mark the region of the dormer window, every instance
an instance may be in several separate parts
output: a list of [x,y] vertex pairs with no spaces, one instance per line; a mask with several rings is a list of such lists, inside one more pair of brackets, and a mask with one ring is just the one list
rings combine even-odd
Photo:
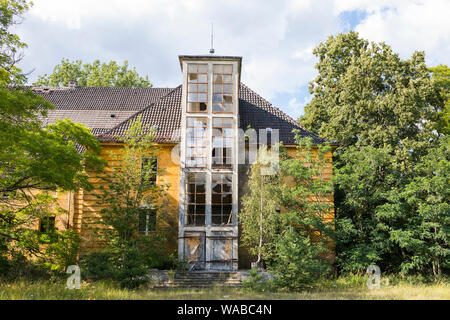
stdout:
[[232,81],[233,65],[214,65],[213,70],[214,70],[213,85],[213,113],[233,113],[233,85]]
[[208,108],[208,64],[188,64],[188,75],[187,106],[187,112],[207,112]]

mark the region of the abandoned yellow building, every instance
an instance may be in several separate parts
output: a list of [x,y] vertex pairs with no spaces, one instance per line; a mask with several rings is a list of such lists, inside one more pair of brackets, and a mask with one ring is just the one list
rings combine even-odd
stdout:
[[[122,144],[116,138],[124,134],[133,120],[140,116],[144,124],[153,126],[156,132],[156,139],[161,148],[156,164],[163,174],[155,182],[162,181],[170,185],[168,193],[173,209],[171,213],[178,220],[178,241],[173,245],[178,248],[179,259],[186,259],[199,270],[233,270],[250,267],[250,262],[246,249],[239,247],[239,216],[240,200],[246,189],[247,175],[250,161],[243,132],[250,128],[258,133],[256,143],[260,145],[280,141],[291,151],[296,149],[294,129],[299,130],[300,135],[312,138],[315,144],[324,144],[326,140],[315,135],[300,126],[297,122],[240,82],[242,58],[233,56],[199,55],[195,56],[179,56],[182,75],[182,84],[175,88],[121,88],[77,87],[75,82],[64,88],[34,87],[33,90],[55,105],[55,109],[50,111],[45,121],[50,124],[58,119],[68,118],[89,127],[102,144],[102,156],[109,160],[111,152],[121,152]],[[82,238],[81,251],[89,251],[95,247],[95,239],[88,235],[87,220],[101,213],[95,195],[84,190],[74,192],[55,194],[61,207],[69,213],[65,216],[57,217],[54,223],[61,228],[73,228]],[[142,225],[140,232],[151,232],[152,223]],[[91,181],[96,188],[101,181],[92,175]],[[332,176],[331,160],[326,174]]]

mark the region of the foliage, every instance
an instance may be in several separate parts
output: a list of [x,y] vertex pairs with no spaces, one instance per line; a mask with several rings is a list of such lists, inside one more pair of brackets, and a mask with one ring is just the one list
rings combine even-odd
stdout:
[[[166,196],[168,186],[162,181],[154,182],[153,177],[159,174],[161,170],[155,168],[152,161],[158,157],[159,148],[154,141],[154,132],[151,127],[143,125],[140,117],[133,121],[123,138],[123,148],[119,154],[111,154],[111,167],[102,178],[106,183],[106,187],[101,185],[101,191],[99,195],[99,205],[103,206],[99,223],[101,227],[96,230],[99,237],[105,244],[105,250],[114,256],[116,263],[114,270],[116,276],[124,287],[133,287],[141,284],[144,276],[150,267],[162,267],[172,264],[170,249],[176,241],[176,222],[169,213],[173,211]],[[155,219],[156,229],[145,232],[137,232],[144,212],[144,220],[149,219],[145,215],[152,213],[156,215]]]
[[26,0],[4,0],[0,2],[0,87],[12,84],[19,84],[24,83],[25,77],[16,65],[23,57],[22,49],[26,48],[26,44],[20,40],[20,38],[9,30],[13,26],[21,23],[22,16],[30,7],[32,3]]
[[276,174],[266,175],[264,171],[271,162],[271,155],[266,146],[262,146],[258,151],[258,157],[256,162],[251,165],[248,183],[249,193],[242,197],[242,208],[239,216],[241,228],[241,242],[243,246],[248,247],[249,253],[258,257],[257,263],[269,263],[273,258],[275,250],[275,244],[280,233],[280,229],[281,225],[280,216],[277,210],[280,206],[279,200],[277,196],[281,184],[280,175]]
[[271,280],[264,280],[262,275],[257,268],[256,268],[249,270],[249,277],[246,278],[242,280],[242,286],[245,290],[253,292],[262,292],[269,291],[273,290]]
[[[431,263],[427,271],[423,268],[426,258],[417,256],[420,237],[428,237],[428,231],[419,236],[424,225],[428,225],[426,215],[419,213],[419,204],[413,205],[405,194],[406,189],[414,180],[418,189],[426,188],[426,180],[416,179],[423,174],[416,166],[439,146],[443,137],[440,122],[444,108],[444,96],[437,80],[439,72],[435,71],[433,80],[425,63],[424,52],[414,52],[410,59],[403,60],[385,43],[372,43],[360,38],[356,32],[351,32],[330,37],[313,50],[320,62],[315,66],[319,74],[311,84],[310,91],[314,96],[305,109],[305,114],[300,120],[302,125],[326,138],[337,141],[339,145],[334,154],[337,256],[337,264],[343,272],[364,272],[368,265],[376,262],[383,271],[392,272],[409,271],[432,272]],[[445,230],[444,220],[448,212],[442,212],[438,229]],[[439,206],[443,206],[449,200],[438,196]]]
[[81,256],[79,260],[79,265],[82,272],[82,277],[94,280],[115,279],[115,271],[113,266],[115,265],[114,256],[107,251],[101,251],[97,252],[94,252]]
[[275,285],[282,288],[297,290],[315,282],[327,274],[330,269],[330,262],[325,259],[330,252],[333,223],[332,206],[329,202],[332,200],[333,186],[327,174],[327,168],[331,170],[330,159],[326,157],[332,152],[329,144],[313,146],[311,139],[301,138],[297,135],[298,150],[296,154],[280,163],[280,171],[286,182],[282,185],[281,202],[284,210],[283,219],[283,231],[276,244],[274,264],[270,269],[275,272]]
[[432,73],[432,78],[437,86],[444,102],[444,106],[440,114],[440,118],[438,128],[439,131],[447,135],[450,133],[450,70],[447,65],[438,65],[429,69]]
[[272,269],[275,273],[275,285],[280,288],[295,290],[305,289],[306,286],[315,283],[322,277],[327,274],[330,268],[330,263],[325,260],[322,256],[327,250],[320,242],[313,242],[309,236],[306,236],[291,226],[284,231],[282,236],[277,244],[276,253],[276,257],[274,265]]
[[[42,120],[53,106],[44,99],[22,86],[26,81],[26,77],[15,65],[21,58],[21,50],[27,46],[17,36],[8,30],[15,24],[20,23],[21,17],[31,4],[27,1],[9,0],[0,3],[0,133],[0,207],[0,256],[11,258],[22,257],[39,257],[47,262],[51,260],[42,249],[41,242],[42,235],[35,229],[35,223],[41,218],[58,215],[62,212],[50,193],[59,189],[63,191],[74,190],[80,187],[91,189],[85,170],[101,170],[103,163],[99,156],[100,144],[86,127],[64,120],[45,126]],[[64,238],[66,234],[61,234],[57,236]],[[55,248],[55,252],[62,252]]]
[[147,76],[143,77],[138,74],[135,68],[130,69],[127,60],[121,66],[114,61],[107,63],[96,60],[91,63],[83,64],[81,60],[71,61],[67,59],[62,59],[60,63],[55,66],[52,74],[39,76],[34,85],[39,86],[68,86],[70,81],[76,81],[78,86],[85,87],[136,87],[140,88],[153,87]]
[[[325,259],[330,252],[333,224],[330,200],[332,200],[333,186],[327,171],[331,169],[330,159],[331,149],[329,144],[313,146],[311,139],[302,139],[297,135],[298,150],[296,154],[290,155],[285,152],[280,157],[278,172],[274,175],[265,176],[262,172],[264,165],[272,162],[263,160],[267,151],[265,147],[260,148],[258,161],[252,164],[249,179],[249,193],[243,197],[242,208],[240,219],[243,244],[249,247],[249,252],[255,255],[261,252],[261,256],[269,270],[275,273],[275,285],[281,288],[290,289],[298,289],[316,281],[330,270],[330,262]],[[256,286],[258,280],[256,275],[249,280],[248,286]]]
[[53,270],[65,270],[68,266],[77,264],[77,258],[79,251],[80,241],[81,243],[80,237],[74,231],[69,229],[59,232],[55,230],[52,235],[52,238],[45,250],[45,256],[50,258],[50,268]]
[[[379,207],[376,213],[379,223],[390,227],[390,239],[400,247],[403,258],[399,268],[404,275],[412,271],[424,273],[430,268],[434,276],[441,276],[443,269],[449,271],[450,261],[449,237],[450,233],[450,190],[448,186],[450,170],[450,139],[446,137],[440,140],[439,146],[430,150],[429,154],[425,156],[414,166],[415,176],[400,192],[390,192],[388,196],[389,202]],[[406,222],[395,226],[387,223],[393,218],[399,216]]]

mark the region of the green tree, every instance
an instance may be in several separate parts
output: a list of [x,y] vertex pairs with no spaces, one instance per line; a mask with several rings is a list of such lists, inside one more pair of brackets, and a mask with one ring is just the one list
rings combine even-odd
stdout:
[[332,207],[333,184],[329,175],[331,160],[328,156],[332,150],[329,144],[313,146],[311,139],[296,137],[298,149],[296,154],[280,162],[280,171],[283,181],[280,199],[283,209],[282,220],[282,231],[276,245],[274,263],[270,268],[276,274],[275,281],[278,286],[294,290],[302,289],[307,285],[311,284],[327,274],[331,266],[331,261],[326,260],[332,258],[333,217],[332,212]]
[[[403,274],[413,271],[424,273],[431,271],[435,277],[440,277],[443,271],[449,271],[450,265],[450,189],[448,185],[450,173],[450,139],[446,137],[441,139],[438,147],[431,149],[428,155],[424,156],[414,167],[415,176],[399,193],[397,190],[389,192],[387,203],[377,208],[376,214],[380,225],[390,229],[390,240],[398,245],[405,256],[400,265],[400,269]],[[402,219],[404,223],[394,225],[389,221],[393,219]]]
[[242,234],[241,239],[241,244],[249,249],[249,253],[257,257],[256,265],[261,266],[265,263],[270,264],[275,253],[275,245],[280,233],[281,217],[279,213],[280,205],[279,196],[281,179],[279,174],[266,174],[265,170],[269,169],[273,155],[267,151],[267,146],[262,146],[258,151],[258,157],[256,162],[251,165],[248,184],[249,191],[242,199],[242,208],[239,216]]
[[[320,59],[316,67],[319,74],[311,83],[310,92],[315,96],[305,109],[305,115],[299,119],[302,125],[326,138],[337,141],[339,145],[334,154],[335,190],[335,201],[337,216],[337,238],[338,264],[342,270],[362,272],[372,263],[376,263],[385,271],[399,271],[412,257],[394,238],[393,231],[407,229],[408,223],[403,211],[391,212],[389,219],[381,217],[382,208],[391,203],[393,194],[399,194],[416,176],[416,164],[440,143],[439,127],[438,123],[443,106],[443,100],[438,87],[425,63],[424,52],[414,52],[410,59],[402,60],[386,43],[374,43],[360,38],[356,32],[351,32],[330,37],[314,49],[314,54]],[[398,206],[405,206],[405,202],[399,199]]]
[[113,61],[107,63],[96,60],[91,63],[83,64],[81,60],[72,61],[63,58],[59,64],[55,66],[52,74],[48,75],[46,74],[39,76],[34,85],[39,86],[68,86],[70,81],[77,81],[77,85],[81,87],[140,87],[138,88],[153,87],[147,76],[143,77],[138,74],[135,68],[130,69],[126,60],[122,66]]
[[429,69],[432,73],[432,78],[435,82],[441,94],[441,96],[445,104],[442,111],[439,123],[439,128],[438,126],[439,131],[447,135],[450,133],[450,70],[447,65],[439,65]]
[[124,147],[120,154],[115,153],[111,154],[112,160],[111,167],[102,178],[106,181],[106,186],[102,186],[99,195],[99,205],[105,206],[98,221],[101,226],[96,232],[105,243],[105,252],[111,254],[116,263],[113,267],[113,272],[124,287],[135,287],[146,281],[145,277],[150,267],[173,267],[167,264],[173,263],[169,251],[172,244],[176,243],[177,225],[173,217],[169,213],[175,210],[171,207],[166,194],[168,186],[160,180],[156,183],[154,177],[162,171],[154,167],[160,148],[154,140],[154,129],[150,126],[143,125],[141,118],[137,118],[121,139]]
[[104,163],[99,156],[100,144],[86,127],[64,120],[45,126],[41,123],[48,110],[54,108],[46,100],[21,86],[27,79],[16,66],[19,51],[26,46],[16,35],[9,33],[8,29],[14,24],[20,21],[21,15],[30,7],[27,1],[2,1],[0,5],[0,15],[2,45],[0,49],[0,162],[0,256],[32,255],[47,258],[41,250],[41,236],[39,232],[29,228],[38,220],[61,212],[49,192],[58,190],[67,191],[82,187],[88,189],[92,188],[85,170],[101,170]]
[[0,86],[21,83],[25,80],[24,76],[16,65],[22,59],[23,55],[22,49],[26,48],[26,44],[20,40],[19,36],[9,31],[12,26],[20,23],[22,19],[22,15],[30,8],[31,4],[29,1],[23,0],[4,0],[0,2]]

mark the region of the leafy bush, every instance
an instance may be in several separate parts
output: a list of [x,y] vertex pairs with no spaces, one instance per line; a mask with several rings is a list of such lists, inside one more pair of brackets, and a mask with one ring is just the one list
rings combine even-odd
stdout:
[[249,291],[254,291],[258,292],[271,291],[272,287],[272,283],[271,280],[264,280],[263,278],[263,274],[259,273],[258,269],[251,269],[249,273],[250,276],[242,281],[242,284],[243,288]]
[[271,267],[275,274],[274,284],[278,287],[293,290],[300,290],[316,282],[328,272],[330,268],[330,264],[321,256],[325,251],[320,242],[316,243],[312,242],[310,238],[301,236],[291,226],[283,234],[277,246],[275,264]]
[[61,233],[54,233],[55,239],[48,246],[46,250],[46,255],[52,260],[51,265],[51,270],[62,270],[71,265],[76,264],[79,247],[81,241],[79,236],[72,230],[66,230]]
[[109,279],[113,279],[115,275],[114,266],[114,262],[115,258],[111,252],[103,251],[99,252],[95,252],[85,255],[81,257],[79,262],[82,276],[94,280]]

